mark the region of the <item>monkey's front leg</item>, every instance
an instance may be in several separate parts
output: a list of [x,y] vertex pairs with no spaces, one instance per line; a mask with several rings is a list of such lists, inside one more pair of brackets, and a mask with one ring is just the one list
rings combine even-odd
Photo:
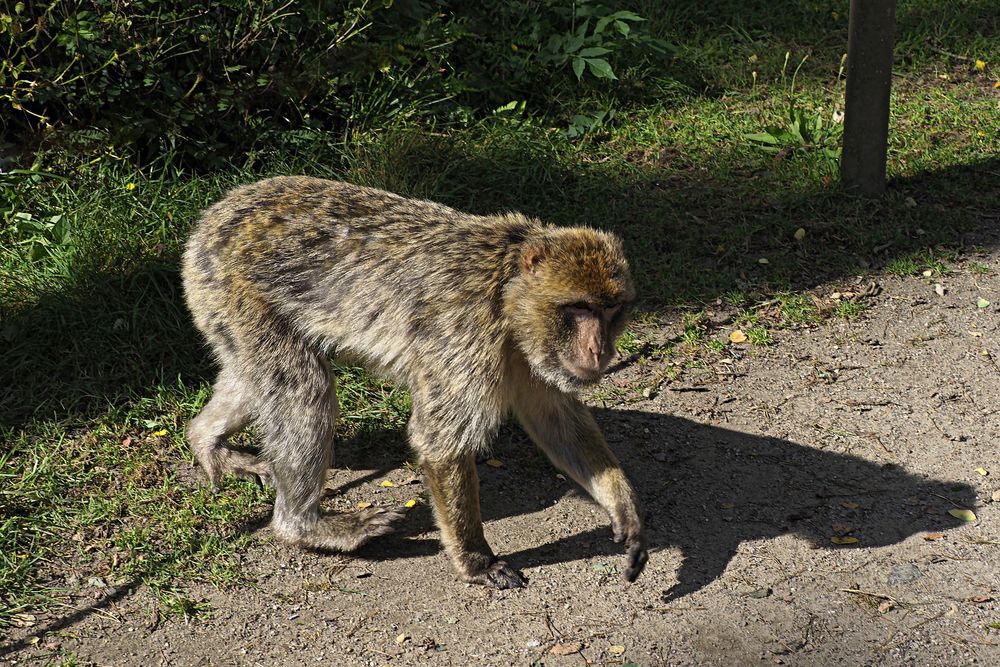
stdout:
[[464,581],[486,585],[499,589],[523,587],[527,582],[522,574],[497,557],[484,538],[479,499],[479,480],[475,465],[475,458],[473,454],[459,453],[441,458],[423,456],[421,464],[433,496],[435,516],[442,535],[442,543],[459,574]]
[[517,395],[515,409],[518,419],[536,444],[543,450],[555,465],[566,472],[592,496],[607,512],[611,520],[614,542],[626,544],[627,565],[623,574],[627,581],[634,581],[643,570],[648,560],[647,542],[635,493],[618,461],[609,448],[589,410],[574,397],[543,385],[535,379],[524,387],[532,389]]
[[462,428],[469,428],[468,422],[452,423],[452,428],[440,425],[431,415],[448,415],[446,409],[433,409],[419,392],[414,392],[414,408],[409,425],[409,433],[412,446],[420,456],[421,466],[433,496],[434,511],[444,548],[463,580],[503,589],[525,586],[526,581],[522,574],[497,558],[484,537],[479,498],[479,480],[475,464],[476,437],[469,432],[462,432]]

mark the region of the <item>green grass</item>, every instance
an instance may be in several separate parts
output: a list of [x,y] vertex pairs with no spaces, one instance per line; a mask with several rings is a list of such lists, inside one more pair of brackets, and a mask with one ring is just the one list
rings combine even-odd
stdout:
[[[659,311],[685,311],[682,345],[654,349],[635,331],[621,341],[619,351],[649,360],[724,353],[728,345],[713,338],[704,313],[716,303],[742,313],[737,319],[751,345],[769,345],[773,330],[817,324],[824,317],[807,291],[820,283],[872,269],[898,275],[947,274],[962,259],[960,235],[995,220],[1000,200],[992,175],[998,173],[1000,47],[995,6],[988,0],[944,3],[928,0],[901,1],[889,160],[892,183],[886,196],[876,202],[845,197],[837,188],[834,165],[820,149],[805,147],[783,155],[765,152],[746,136],[786,124],[790,109],[827,121],[843,108],[843,81],[838,75],[846,37],[846,3],[732,2],[714,3],[638,3],[676,48],[661,70],[626,76],[620,94],[584,86],[572,100],[553,100],[550,114],[528,108],[523,116],[493,117],[446,129],[404,122],[342,136],[321,135],[259,151],[221,171],[195,173],[164,154],[153,164],[136,165],[123,146],[52,147],[25,161],[34,174],[0,173],[0,353],[0,626],[17,613],[41,609],[61,598],[67,572],[119,586],[149,585],[170,612],[197,613],[203,603],[186,592],[193,581],[230,585],[245,582],[244,554],[267,519],[271,497],[246,481],[228,481],[216,496],[197,486],[182,428],[208,395],[213,366],[183,307],[176,261],[196,212],[231,186],[271,174],[298,172],[348,179],[480,213],[517,209],[558,224],[587,224],[616,231],[625,240],[641,298],[640,325],[656,327]],[[402,429],[410,406],[404,392],[345,368],[338,383],[342,407],[341,433],[359,459],[400,465],[406,456]],[[615,105],[615,120],[575,142],[560,134],[570,116],[585,106]],[[861,316],[863,304],[841,300],[832,313],[847,320]],[[965,58],[980,58],[990,64],[980,73]],[[637,392],[615,387],[607,401]],[[988,273],[970,261],[968,271]]]

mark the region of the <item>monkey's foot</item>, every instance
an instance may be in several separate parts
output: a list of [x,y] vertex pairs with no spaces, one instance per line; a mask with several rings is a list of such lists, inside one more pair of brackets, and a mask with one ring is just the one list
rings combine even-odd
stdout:
[[325,514],[320,517],[318,523],[311,529],[294,540],[302,546],[323,551],[347,552],[356,550],[374,538],[390,533],[395,529],[395,524],[405,516],[406,512],[401,508],[371,508],[348,514]]
[[528,580],[522,573],[508,565],[504,560],[495,560],[480,572],[464,576],[465,581],[489,586],[499,590],[514,588],[520,588],[526,586]]
[[271,467],[269,463],[252,454],[233,450],[223,446],[218,446],[212,449],[207,460],[200,461],[214,490],[219,490],[221,476],[226,473],[255,481],[262,487],[271,485]]

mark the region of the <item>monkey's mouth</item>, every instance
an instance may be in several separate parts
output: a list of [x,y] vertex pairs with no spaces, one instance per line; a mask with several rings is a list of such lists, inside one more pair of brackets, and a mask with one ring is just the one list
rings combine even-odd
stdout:
[[560,357],[560,362],[563,369],[570,375],[573,382],[582,385],[589,385],[598,382],[603,374],[604,370],[604,366],[603,362],[600,366],[585,366],[568,359]]

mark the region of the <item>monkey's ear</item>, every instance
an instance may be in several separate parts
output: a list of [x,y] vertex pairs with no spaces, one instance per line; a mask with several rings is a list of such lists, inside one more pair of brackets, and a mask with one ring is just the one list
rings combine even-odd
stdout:
[[545,244],[539,243],[533,243],[526,246],[523,251],[521,259],[521,267],[524,272],[533,275],[537,273],[543,262],[547,259],[549,251]]

